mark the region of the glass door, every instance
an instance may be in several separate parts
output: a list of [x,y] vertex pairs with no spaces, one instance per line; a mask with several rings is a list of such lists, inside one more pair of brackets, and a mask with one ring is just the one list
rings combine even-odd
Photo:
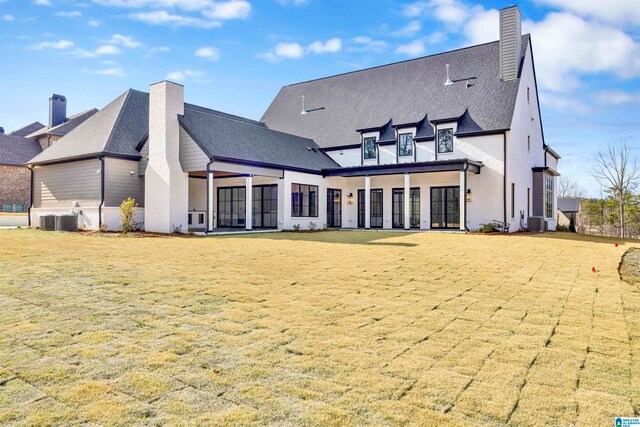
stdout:
[[252,228],[277,228],[278,215],[277,206],[278,208],[277,197],[277,185],[262,185],[258,186],[253,186],[252,219]]
[[383,189],[376,189],[370,191],[370,228],[383,228]]
[[460,211],[459,186],[452,186],[450,187],[431,187],[431,228],[438,229],[460,229]]
[[218,228],[241,228],[245,227],[246,216],[245,218],[246,204],[245,195],[246,191],[245,187],[220,187],[217,192],[218,218]]
[[404,189],[393,189],[392,198],[392,228],[404,228]]
[[364,228],[365,226],[365,190],[360,189],[359,191],[358,189],[358,227],[360,228]]
[[337,228],[341,227],[341,190],[333,189],[327,189],[327,223],[328,227],[332,227]]

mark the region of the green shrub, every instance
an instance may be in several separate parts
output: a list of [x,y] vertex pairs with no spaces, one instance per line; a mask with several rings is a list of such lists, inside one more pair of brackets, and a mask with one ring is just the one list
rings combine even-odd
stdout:
[[134,221],[136,210],[138,205],[133,198],[129,197],[121,203],[119,207],[120,219],[120,225],[123,233],[127,233],[135,230],[135,221]]
[[565,232],[569,232],[570,230],[570,228],[568,226],[564,225],[557,225],[556,227],[556,231]]
[[499,224],[495,223],[488,223],[486,224],[480,224],[480,229],[479,227],[476,231],[480,233],[491,233],[500,232],[501,228]]

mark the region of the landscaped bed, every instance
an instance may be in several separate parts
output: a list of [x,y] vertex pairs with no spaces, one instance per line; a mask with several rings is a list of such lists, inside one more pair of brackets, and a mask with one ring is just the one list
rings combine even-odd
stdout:
[[186,239],[14,230],[1,230],[0,241],[0,425],[135,425],[452,425],[613,425],[615,416],[637,416],[640,411],[640,289],[619,279],[618,264],[631,243],[562,233],[481,236],[465,234],[356,232],[282,233]]

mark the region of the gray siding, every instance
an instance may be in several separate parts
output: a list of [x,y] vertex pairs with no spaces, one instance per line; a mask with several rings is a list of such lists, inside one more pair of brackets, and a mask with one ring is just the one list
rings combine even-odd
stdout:
[[65,208],[72,209],[72,202],[77,202],[82,207],[95,207],[99,205],[101,197],[101,162],[97,159],[86,160],[46,166],[36,166],[34,170],[34,208]]
[[140,207],[144,207],[144,177],[139,176],[138,171],[139,166],[137,161],[111,158],[105,158],[106,167],[105,184],[105,207],[115,207],[119,206],[121,202],[129,197],[134,198]]
[[139,162],[138,166],[138,170],[140,175],[145,175],[145,173],[149,158],[149,148],[148,139],[147,141],[144,145],[140,151],[141,160]]
[[195,171],[201,171],[206,170],[206,165],[209,161],[209,159],[199,146],[195,142],[181,126],[180,128],[180,134],[179,157],[182,168],[184,172]]
[[532,202],[532,215],[537,216],[544,217],[544,181],[542,172],[534,172],[533,175]]

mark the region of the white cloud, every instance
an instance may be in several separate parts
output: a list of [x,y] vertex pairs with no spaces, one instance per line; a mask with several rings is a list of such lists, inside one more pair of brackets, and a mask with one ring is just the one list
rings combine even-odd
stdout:
[[468,44],[473,45],[485,43],[499,40],[499,13],[496,9],[478,11],[474,16],[464,27],[463,32],[467,39]]
[[573,96],[565,96],[553,93],[545,92],[540,92],[540,99],[542,104],[552,109],[566,111],[570,111],[581,114],[586,114],[591,112],[591,108],[588,106],[578,101]]
[[62,17],[67,17],[71,18],[78,17],[82,15],[82,13],[78,11],[60,11],[55,14],[55,16]]
[[274,50],[274,54],[279,57],[288,58],[298,59],[304,57],[304,48],[300,44],[296,43],[280,43],[275,46]]
[[170,80],[179,81],[183,81],[189,78],[194,78],[196,79],[205,75],[202,71],[195,70],[191,70],[187,69],[182,71],[174,71],[167,74],[166,79]]
[[117,45],[121,45],[128,48],[137,48],[143,45],[142,43],[133,39],[133,37],[120,34],[113,34],[109,42],[110,44]]
[[219,60],[220,55],[220,51],[218,48],[212,47],[204,47],[197,49],[194,53],[195,56],[207,59],[212,61],[216,61]]
[[108,68],[99,70],[94,70],[93,73],[102,75],[111,76],[123,77],[127,75],[126,74],[122,68],[118,67],[110,67],[112,68]]
[[433,15],[439,20],[445,23],[455,25],[461,25],[470,15],[471,11],[468,6],[456,0],[432,0],[430,1],[420,1],[404,5],[403,10],[403,14],[408,17],[416,17],[429,15]]
[[229,19],[244,19],[248,17],[251,11],[251,4],[245,0],[231,0],[224,2],[216,2],[212,4],[210,9],[206,9],[202,12],[205,16],[215,19],[231,20]]
[[352,39],[354,45],[347,49],[351,51],[374,52],[382,52],[387,47],[387,43],[385,41],[372,39],[371,37],[365,36],[359,36]]
[[613,105],[615,106],[629,104],[640,104],[640,92],[627,92],[619,90],[607,90],[605,91],[601,91],[596,94],[596,98],[599,103],[607,105]]
[[50,0],[34,0],[34,2],[32,2],[36,5],[45,6],[51,6],[51,4]]
[[153,25],[173,25],[177,27],[188,26],[192,27],[207,28],[219,27],[221,24],[220,22],[212,21],[199,18],[168,13],[167,11],[161,10],[162,11],[139,12],[128,15],[131,19]]
[[105,45],[97,48],[94,52],[97,55],[116,55],[121,53],[121,51],[118,47],[111,45]]
[[15,19],[15,17],[13,15],[7,14],[2,17],[3,22],[4,21],[8,21],[7,22],[16,20]]
[[312,43],[307,47],[308,51],[314,53],[334,53],[339,52],[342,48],[342,41],[338,38],[333,38],[324,42],[318,40]]
[[418,20],[413,20],[408,22],[405,26],[398,30],[392,33],[392,35],[400,37],[413,37],[422,30],[422,23]]
[[87,22],[87,25],[91,27],[98,27],[100,26],[100,22],[96,20],[91,20]]
[[278,3],[281,5],[286,6],[290,5],[299,6],[304,5],[308,3],[308,0],[278,0]]
[[640,5],[637,0],[608,0],[604,1],[592,0],[573,1],[561,0],[535,0],[537,3],[546,5],[575,13],[582,16],[593,18],[600,21],[615,24],[631,24],[640,25]]
[[425,47],[425,43],[421,40],[416,40],[407,44],[400,45],[396,49],[396,53],[400,53],[412,57],[416,56],[420,56],[424,54],[426,50]]
[[93,0],[94,3],[105,6],[127,8],[146,8],[144,7],[164,9],[165,8],[176,8],[187,11],[192,11],[201,10],[212,5],[212,0]]
[[35,50],[55,49],[59,50],[63,50],[68,48],[74,45],[73,41],[63,40],[52,42],[42,42],[38,44],[31,46],[30,49]]
[[166,52],[170,51],[170,48],[167,46],[158,46],[160,47],[155,47],[148,50],[148,53],[153,54],[153,53],[162,52]]

